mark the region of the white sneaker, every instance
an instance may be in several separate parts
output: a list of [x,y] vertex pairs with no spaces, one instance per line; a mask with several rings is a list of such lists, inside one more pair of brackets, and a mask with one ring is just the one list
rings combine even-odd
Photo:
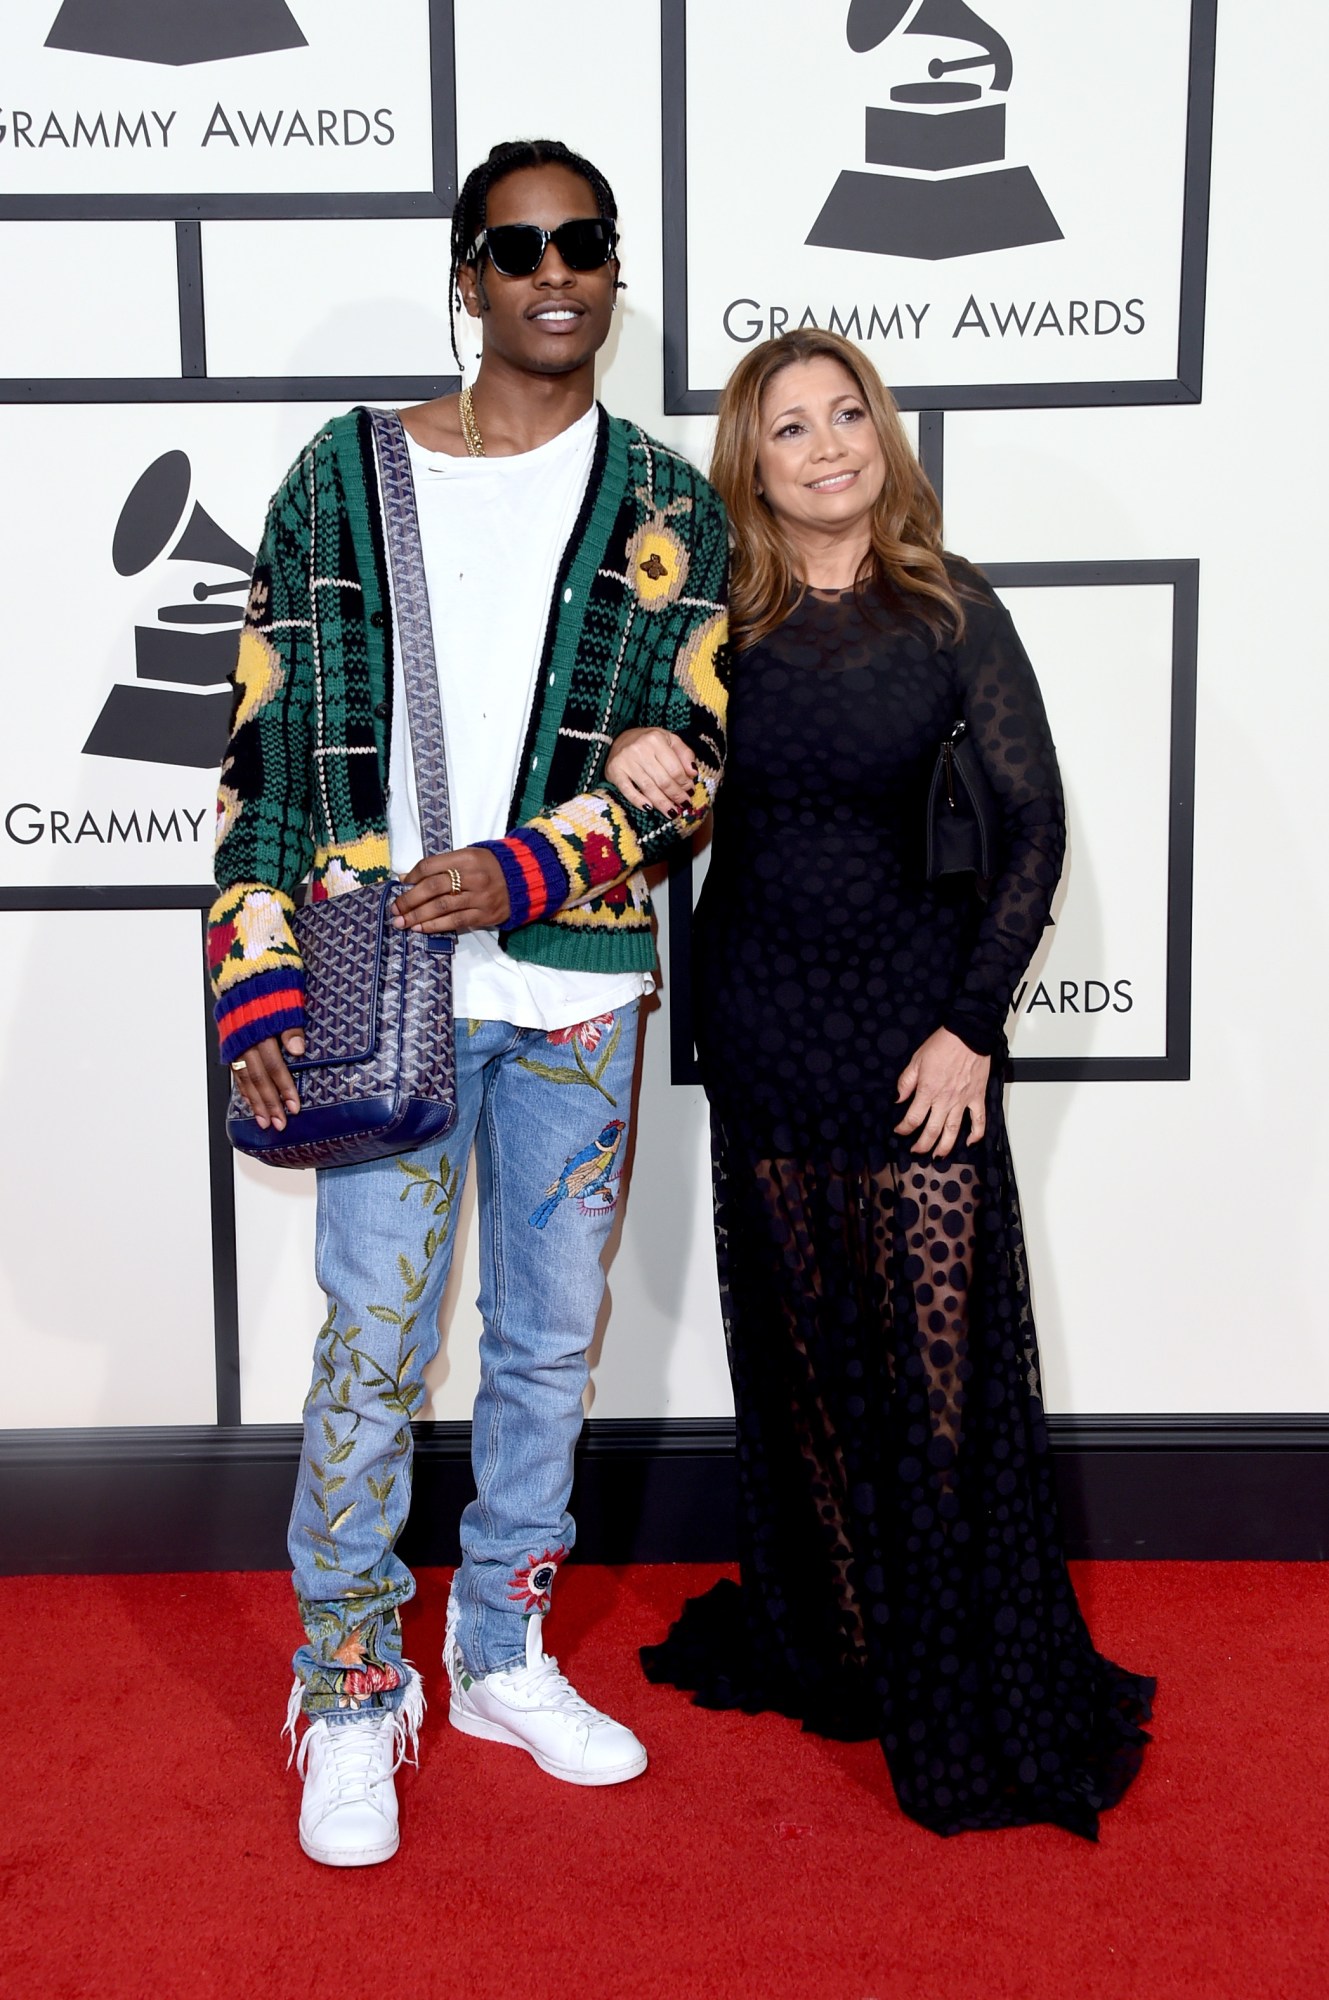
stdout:
[[315,1719],[308,1725],[299,1746],[295,1766],[305,1782],[298,1830],[301,1847],[310,1858],[333,1867],[371,1866],[392,1858],[399,1845],[398,1807],[394,1782],[396,1770],[413,1750],[423,1698],[417,1693],[419,1677],[413,1675],[408,1700],[399,1710],[371,1709],[344,1720]]
[[453,1727],[468,1735],[525,1749],[549,1775],[573,1784],[595,1786],[621,1783],[642,1774],[648,1762],[645,1749],[628,1728],[598,1711],[581,1698],[542,1647],[542,1616],[536,1612],[528,1617],[525,1666],[473,1677],[466,1668],[457,1645],[455,1603],[450,1601],[445,1661],[451,1685],[450,1720]]

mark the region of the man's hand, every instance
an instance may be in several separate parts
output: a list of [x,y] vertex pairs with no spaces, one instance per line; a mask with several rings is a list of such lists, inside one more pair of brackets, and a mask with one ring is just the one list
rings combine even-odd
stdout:
[[921,1045],[899,1079],[897,1102],[913,1099],[900,1123],[894,1128],[897,1134],[919,1133],[910,1151],[919,1154],[932,1152],[939,1161],[947,1158],[957,1142],[964,1113],[969,1113],[968,1143],[977,1144],[984,1136],[986,1121],[986,1093],[992,1058],[976,1053],[947,1029],[938,1029]]
[[261,1128],[273,1125],[279,1132],[285,1129],[287,1112],[294,1116],[301,1109],[298,1093],[282,1052],[296,1058],[304,1055],[306,1046],[303,1031],[287,1028],[279,1037],[269,1037],[248,1048],[239,1060],[243,1067],[232,1066],[232,1076],[236,1086]]
[[393,921],[398,928],[431,933],[459,933],[497,927],[510,915],[510,898],[501,868],[495,856],[485,849],[472,848],[424,857],[403,879],[409,885],[397,899]]

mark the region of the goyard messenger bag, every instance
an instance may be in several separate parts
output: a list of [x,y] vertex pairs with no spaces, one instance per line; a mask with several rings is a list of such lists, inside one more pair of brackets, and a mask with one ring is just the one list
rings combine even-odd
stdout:
[[[413,933],[392,927],[392,910],[403,885],[394,879],[303,907],[294,915],[293,930],[304,963],[306,984],[305,1055],[287,1060],[302,1106],[281,1131],[260,1127],[234,1082],[227,1117],[227,1135],[238,1150],[275,1166],[329,1168],[407,1152],[447,1133],[457,1115],[452,990],[453,936]],[[442,719],[412,477],[403,426],[396,414],[374,411],[371,416],[381,484],[424,852],[448,852],[451,842]]]

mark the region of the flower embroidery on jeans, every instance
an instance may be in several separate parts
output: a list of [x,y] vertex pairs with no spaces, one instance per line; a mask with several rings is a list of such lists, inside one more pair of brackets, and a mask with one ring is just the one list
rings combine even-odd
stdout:
[[567,1555],[567,1548],[561,1544],[557,1551],[546,1550],[540,1557],[529,1556],[527,1566],[514,1571],[508,1593],[509,1598],[520,1605],[523,1615],[548,1613],[552,1588],[559,1565]]
[[342,1677],[340,1706],[355,1708],[376,1694],[393,1691],[400,1685],[401,1676],[395,1667],[369,1666],[348,1671]]
[[300,1599],[300,1611],[312,1646],[322,1659],[303,1670],[305,1710],[312,1715],[381,1704],[383,1698],[405,1685],[400,1659],[400,1619],[395,1605],[365,1618],[362,1612],[355,1626],[346,1629],[347,1606],[338,1611]]
[[549,1031],[547,1038],[552,1045],[565,1045],[575,1040],[587,1053],[593,1053],[598,1047],[605,1029],[613,1025],[614,1017],[612,1011],[571,1026]]

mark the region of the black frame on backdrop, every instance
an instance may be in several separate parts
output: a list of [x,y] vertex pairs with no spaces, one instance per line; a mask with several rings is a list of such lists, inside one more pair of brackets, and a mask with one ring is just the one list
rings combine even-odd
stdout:
[[[1192,0],[1183,205],[1177,365],[1175,378],[1143,381],[1086,380],[1081,382],[918,385],[895,388],[900,407],[911,410],[1014,408],[1191,403],[1200,401],[1202,384],[1217,0]],[[687,71],[688,0],[661,0],[664,301],[664,410],[670,415],[709,414],[717,408],[719,389],[692,387],[689,358]]]
[[416,400],[447,393],[459,387],[459,377],[450,371],[428,376],[382,375],[219,377],[208,373],[204,296],[202,223],[223,220],[351,220],[385,218],[450,219],[457,188],[454,0],[426,0],[429,16],[433,153],[433,187],[392,193],[218,194],[183,191],[154,195],[0,195],[0,225],[7,221],[174,221],[181,369],[179,377],[0,378],[0,404]]

